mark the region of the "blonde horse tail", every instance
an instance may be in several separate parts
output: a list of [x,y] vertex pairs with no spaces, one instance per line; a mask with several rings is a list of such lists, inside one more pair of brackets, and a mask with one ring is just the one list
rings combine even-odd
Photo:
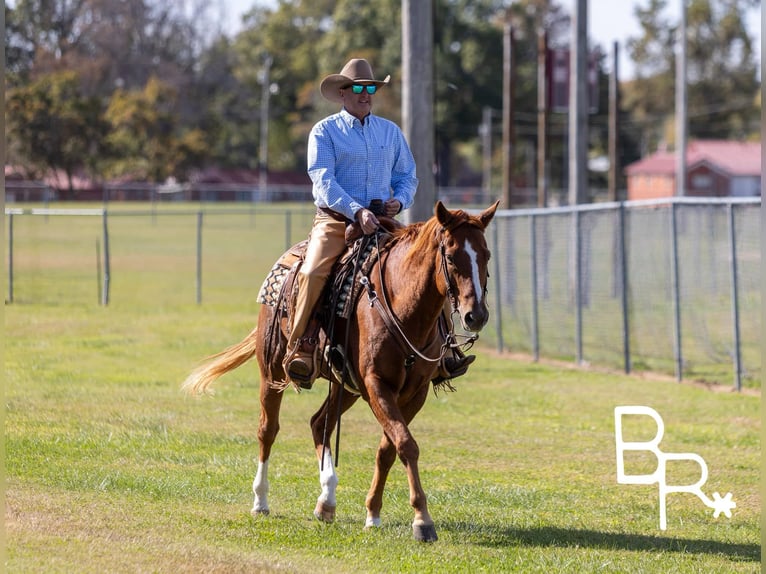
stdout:
[[257,333],[256,327],[240,342],[227,348],[220,352],[207,358],[204,363],[193,371],[182,384],[181,389],[189,394],[196,395],[212,392],[207,389],[214,381],[224,374],[239,367],[252,358],[256,351]]

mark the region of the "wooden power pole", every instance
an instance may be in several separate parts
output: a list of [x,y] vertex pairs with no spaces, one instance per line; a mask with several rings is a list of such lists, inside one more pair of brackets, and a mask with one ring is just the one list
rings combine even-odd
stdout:
[[537,137],[537,201],[538,207],[547,207],[548,201],[548,133],[549,117],[548,96],[547,33],[543,26],[539,26],[538,31],[537,77],[538,81],[537,106],[538,132]]
[[411,148],[417,168],[418,188],[412,207],[403,214],[404,222],[409,223],[428,220],[433,213],[436,196],[433,168],[434,164],[434,130],[433,107],[434,94],[433,75],[433,15],[432,0],[402,0],[402,51],[403,59],[402,104],[403,132]]
[[515,76],[514,63],[513,28],[511,22],[507,19],[504,25],[503,58],[503,108],[502,112],[503,122],[502,162],[503,166],[503,192],[501,207],[505,209],[513,208],[513,175],[515,136],[513,121],[513,104],[515,92]]
[[613,44],[612,57],[612,72],[609,83],[609,118],[608,141],[609,168],[608,179],[608,197],[609,201],[616,201],[620,199],[618,196],[619,188],[619,175],[620,171],[619,154],[619,44],[615,41]]
[[587,130],[588,126],[587,75],[587,0],[576,0],[576,7],[572,20],[572,43],[570,51],[569,132],[569,204],[574,205],[585,202],[587,183],[587,145],[588,141]]
[[677,33],[676,82],[675,90],[676,138],[675,152],[676,156],[676,168],[675,173],[676,191],[675,195],[681,197],[686,196],[686,161],[687,139],[687,88],[686,83],[687,75],[686,52],[686,0],[681,0],[681,8],[680,23]]

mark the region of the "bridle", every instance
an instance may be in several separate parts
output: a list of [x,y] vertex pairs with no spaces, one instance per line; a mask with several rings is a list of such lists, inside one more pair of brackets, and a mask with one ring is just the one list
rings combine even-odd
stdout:
[[[435,357],[428,357],[416,348],[404,332],[398,319],[394,316],[387,298],[383,282],[383,259],[379,260],[378,267],[379,283],[382,296],[382,300],[378,295],[367,276],[362,276],[360,282],[367,291],[369,304],[377,310],[389,330],[396,336],[396,340],[408,356],[405,362],[405,366],[410,366],[414,363],[415,357],[430,363],[435,363],[440,361],[450,349],[462,347],[464,351],[470,349],[478,338],[478,334],[460,335],[465,341],[460,344],[454,330],[454,316],[458,314],[457,298],[453,286],[452,278],[448,268],[444,235],[444,231],[452,231],[443,226],[440,231],[441,237],[439,244],[440,262],[439,269],[443,276],[446,286],[447,296],[450,302],[451,308],[450,320],[448,322],[448,331],[445,335],[445,343],[441,346],[439,355]],[[378,234],[374,233],[374,239],[379,252]],[[458,227],[462,222],[453,227]]]

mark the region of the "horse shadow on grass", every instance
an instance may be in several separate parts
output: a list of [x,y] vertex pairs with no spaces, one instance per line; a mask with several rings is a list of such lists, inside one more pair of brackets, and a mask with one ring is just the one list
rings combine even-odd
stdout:
[[700,554],[724,555],[733,560],[751,562],[761,561],[761,547],[757,544],[741,544],[716,541],[674,538],[650,535],[603,532],[584,529],[569,529],[546,526],[535,528],[498,527],[489,529],[486,533],[479,532],[475,524],[464,522],[448,522],[440,524],[441,529],[464,535],[478,545],[498,548],[512,546],[551,547],[572,548],[577,547],[622,550],[641,552],[672,552]]

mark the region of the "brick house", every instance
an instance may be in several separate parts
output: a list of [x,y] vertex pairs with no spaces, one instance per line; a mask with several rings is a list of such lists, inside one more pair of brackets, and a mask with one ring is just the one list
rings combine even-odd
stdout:
[[[700,197],[748,197],[761,195],[761,143],[717,140],[695,140],[687,144],[687,166],[686,195]],[[675,152],[659,151],[625,167],[629,200],[662,198],[676,195],[675,173],[676,169]]]

